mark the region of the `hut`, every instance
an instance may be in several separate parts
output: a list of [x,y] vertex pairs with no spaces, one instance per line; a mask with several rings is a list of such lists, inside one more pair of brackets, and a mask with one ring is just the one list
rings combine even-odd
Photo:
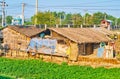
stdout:
[[47,32],[49,33],[50,31],[50,38],[57,39],[57,47],[56,52],[63,53],[63,52],[67,54],[68,54],[69,61],[70,60],[74,60],[76,61],[78,56],[81,55],[88,55],[93,53],[98,48],[100,43],[103,42],[107,43],[108,42],[111,40],[108,36],[111,34],[112,34],[112,32],[107,30],[108,29],[102,28],[51,28],[47,29],[45,32],[44,30],[45,34]]
[[112,21],[110,20],[101,20],[101,27],[107,28],[109,30],[113,28],[111,27],[112,25]]
[[38,28],[31,26],[25,26],[27,27],[23,26],[8,26],[2,30],[3,36],[3,43],[4,45],[8,45],[8,47],[12,50],[19,50],[17,49],[25,51],[26,50],[31,38],[36,37],[38,37],[40,32],[42,31]]

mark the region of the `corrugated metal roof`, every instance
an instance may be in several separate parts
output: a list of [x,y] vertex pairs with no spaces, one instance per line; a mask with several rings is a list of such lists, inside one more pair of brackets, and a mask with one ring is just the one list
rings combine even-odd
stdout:
[[93,43],[97,42],[95,43],[102,42],[106,42],[112,40],[106,36],[112,34],[112,32],[104,28],[51,28],[49,29],[69,39],[75,42],[80,43]]

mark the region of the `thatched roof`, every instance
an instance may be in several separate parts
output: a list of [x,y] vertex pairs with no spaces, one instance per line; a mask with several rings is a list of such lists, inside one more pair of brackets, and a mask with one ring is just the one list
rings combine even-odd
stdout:
[[55,32],[73,41],[79,43],[93,43],[106,42],[111,40],[112,39],[108,38],[108,36],[106,36],[112,34],[112,32],[104,28],[50,28],[50,30]]
[[33,26],[24,27],[22,26],[10,26],[6,27],[9,28],[20,33],[25,35],[29,37],[31,37],[40,33],[42,31],[40,29]]

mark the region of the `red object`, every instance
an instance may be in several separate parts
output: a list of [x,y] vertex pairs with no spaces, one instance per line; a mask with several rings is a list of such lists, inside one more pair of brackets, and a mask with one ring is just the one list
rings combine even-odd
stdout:
[[102,28],[103,27],[107,27],[110,26],[110,22],[106,20],[102,20],[101,23]]

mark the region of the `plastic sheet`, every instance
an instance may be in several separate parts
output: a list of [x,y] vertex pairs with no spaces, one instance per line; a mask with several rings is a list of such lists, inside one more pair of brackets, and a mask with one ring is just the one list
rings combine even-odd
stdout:
[[[53,39],[43,39],[37,38],[33,38],[33,40],[32,38],[28,47],[29,48],[37,50],[38,52],[47,53],[55,53],[55,52],[57,41],[56,39],[52,40]],[[29,49],[28,48],[28,50],[29,50]]]

